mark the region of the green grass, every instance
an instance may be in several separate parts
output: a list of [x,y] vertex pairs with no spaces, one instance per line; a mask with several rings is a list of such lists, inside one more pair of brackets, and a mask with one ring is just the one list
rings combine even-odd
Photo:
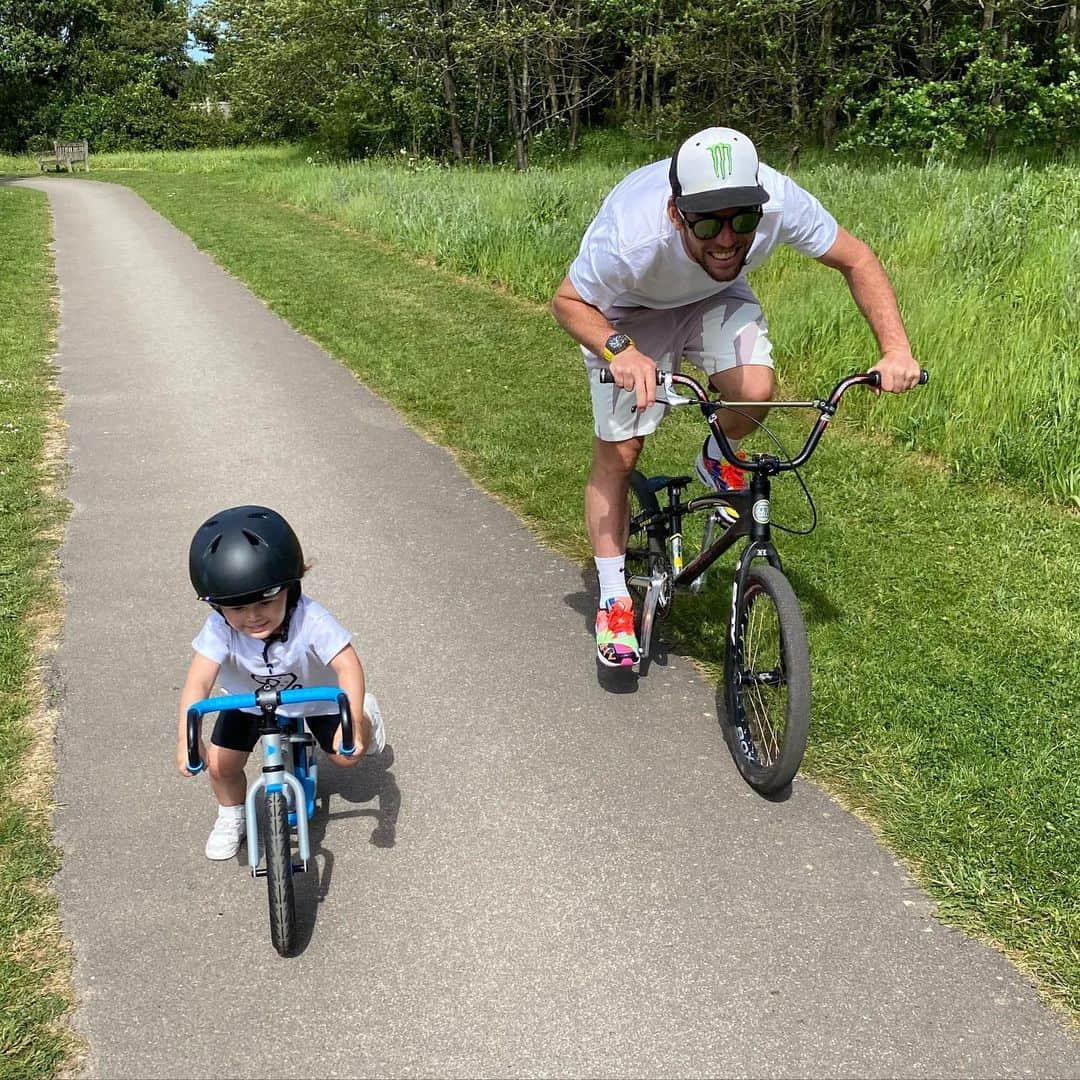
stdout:
[[53,574],[54,536],[61,512],[59,501],[50,494],[51,465],[46,461],[46,435],[58,402],[47,360],[52,348],[55,319],[51,267],[46,247],[50,228],[45,196],[32,192],[0,187],[0,236],[4,237],[5,254],[0,263],[0,447],[0,1048],[0,1076],[41,1077],[54,1075],[76,1045],[62,1019],[71,1006],[66,949],[60,944],[56,902],[48,883],[58,867],[58,853],[51,840],[51,738],[41,712],[41,696],[34,670],[40,629],[54,618],[60,602]]
[[[823,520],[813,538],[779,538],[788,569],[807,613],[814,667],[815,705],[807,770],[869,819],[918,873],[948,919],[1010,951],[1066,1007],[1080,1014],[1080,745],[1076,688],[1080,650],[1080,519],[1019,491],[959,482],[950,471],[841,419],[833,426],[808,471]],[[438,270],[365,237],[363,230],[282,206],[271,176],[264,196],[249,175],[187,167],[183,172],[116,173],[298,328],[329,349],[435,439],[454,448],[465,470],[512,506],[556,548],[587,565],[588,551],[580,517],[592,422],[577,352],[541,306]],[[673,647],[707,664],[720,655],[727,576],[719,573],[704,594],[686,597],[667,626]],[[647,449],[646,468],[686,470],[700,444],[701,428],[686,413],[664,425]],[[903,431],[922,410],[942,408],[929,389],[874,405],[880,422]],[[806,520],[791,484],[776,508],[781,519]],[[825,384],[782,366],[791,383],[810,393]]]
[[[899,412],[888,402],[855,404],[853,413],[867,428],[894,434],[911,447],[934,453],[959,474],[1027,486],[1056,501],[1080,505],[1080,289],[1080,233],[1073,210],[1080,201],[1080,165],[1073,163],[1034,169],[1011,162],[982,169],[898,164],[853,168],[820,157],[801,170],[797,177],[879,253],[893,277],[917,355],[933,375],[933,388]],[[320,164],[294,148],[117,157],[124,168],[220,174],[277,202],[292,205],[536,302],[546,303],[576,252],[581,234],[603,197],[641,153],[614,161],[590,157],[521,174],[509,169],[453,169],[420,160]],[[873,341],[839,277],[790,252],[781,252],[751,279],[771,317],[771,334],[786,371],[797,383],[817,385],[875,359]]]

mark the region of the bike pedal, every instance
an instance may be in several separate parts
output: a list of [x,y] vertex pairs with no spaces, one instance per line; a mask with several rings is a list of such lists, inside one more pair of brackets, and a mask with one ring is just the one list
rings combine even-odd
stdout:
[[264,867],[257,867],[252,869],[251,873],[254,878],[267,877],[267,869]]

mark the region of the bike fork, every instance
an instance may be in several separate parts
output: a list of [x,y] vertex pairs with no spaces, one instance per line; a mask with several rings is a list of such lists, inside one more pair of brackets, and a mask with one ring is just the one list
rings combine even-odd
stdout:
[[[290,771],[274,772],[272,783],[285,787],[292,793],[295,806],[299,808],[295,816],[298,841],[299,869],[306,870],[310,856],[310,845],[305,791],[301,782]],[[267,773],[263,773],[249,787],[245,801],[249,866],[253,876],[261,876],[259,865],[261,846],[259,839],[257,807],[257,797],[268,785]]]

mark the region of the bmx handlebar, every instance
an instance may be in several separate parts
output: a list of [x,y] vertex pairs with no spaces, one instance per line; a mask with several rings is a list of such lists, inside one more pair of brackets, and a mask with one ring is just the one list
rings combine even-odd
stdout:
[[244,694],[215,696],[192,703],[187,710],[187,762],[189,771],[195,775],[205,767],[199,752],[199,731],[201,718],[208,713],[227,710],[259,708],[267,715],[275,714],[279,706],[323,701],[337,704],[342,730],[342,742],[338,752],[349,758],[356,753],[351,713],[347,696],[339,687],[312,687],[281,691],[261,691]]
[[[881,374],[877,370],[853,374],[839,381],[827,399],[817,399],[805,401],[737,401],[711,400],[705,387],[697,380],[681,373],[657,369],[656,373],[657,385],[668,387],[681,386],[690,390],[693,396],[674,403],[698,404],[714,434],[723,455],[729,462],[743,471],[774,474],[799,468],[808,460],[847,390],[858,384],[880,390]],[[818,410],[819,416],[802,449],[793,459],[785,460],[766,455],[757,455],[750,460],[737,457],[717,419],[717,414],[723,410],[754,407],[778,408],[808,408]],[[614,378],[610,369],[602,369],[599,375],[599,382],[613,384]],[[920,368],[918,385],[925,385],[929,380],[929,371]],[[670,398],[666,404],[673,404]]]

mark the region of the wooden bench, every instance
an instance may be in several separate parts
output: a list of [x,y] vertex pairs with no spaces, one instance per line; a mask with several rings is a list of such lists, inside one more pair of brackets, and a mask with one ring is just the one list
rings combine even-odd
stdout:
[[77,141],[54,141],[52,154],[38,154],[39,171],[43,171],[48,167],[58,171],[62,168],[73,173],[75,164],[81,163],[88,172],[90,168],[89,161],[88,141],[84,139]]

